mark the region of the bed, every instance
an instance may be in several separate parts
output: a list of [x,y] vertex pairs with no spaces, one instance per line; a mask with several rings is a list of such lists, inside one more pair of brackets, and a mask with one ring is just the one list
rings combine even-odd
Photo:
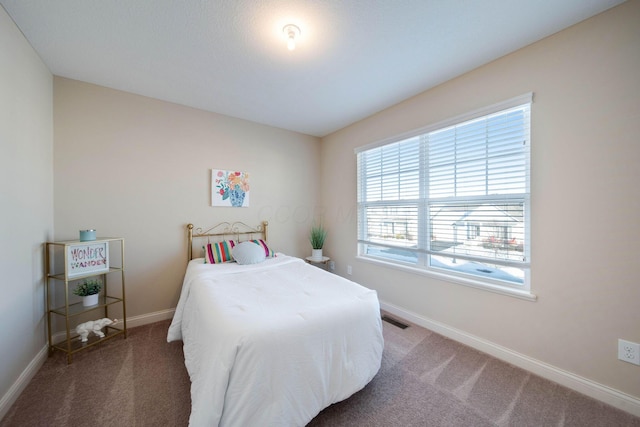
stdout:
[[[253,229],[241,223],[223,223],[205,231],[188,224],[188,263],[179,301],[167,336],[168,342],[182,340],[186,365],[191,381],[191,407],[190,426],[304,426],[326,407],[347,398],[367,385],[379,370],[384,346],[379,304],[376,292],[283,253],[274,253],[268,245],[267,222]],[[264,260],[257,263],[220,262],[209,265],[211,247],[229,246],[231,240],[235,245],[249,241],[265,250]],[[239,245],[233,249],[240,255]]]

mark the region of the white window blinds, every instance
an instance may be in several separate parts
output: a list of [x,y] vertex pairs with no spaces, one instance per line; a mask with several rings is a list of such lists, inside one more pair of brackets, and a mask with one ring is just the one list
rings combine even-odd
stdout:
[[425,129],[413,136],[358,151],[358,234],[360,255],[431,269],[455,275],[471,276],[514,286],[525,286],[528,268],[529,192],[530,145],[529,134],[531,94],[527,98],[517,98],[489,108],[494,110],[463,120],[459,118],[450,123]]

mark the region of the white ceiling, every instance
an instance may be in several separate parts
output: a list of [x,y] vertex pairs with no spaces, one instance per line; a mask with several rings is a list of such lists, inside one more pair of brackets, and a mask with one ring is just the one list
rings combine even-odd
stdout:
[[[316,136],[323,136],[614,6],[622,0],[155,0],[0,0],[2,4],[53,74]],[[302,33],[295,52],[288,51],[282,29],[287,22],[299,25]]]

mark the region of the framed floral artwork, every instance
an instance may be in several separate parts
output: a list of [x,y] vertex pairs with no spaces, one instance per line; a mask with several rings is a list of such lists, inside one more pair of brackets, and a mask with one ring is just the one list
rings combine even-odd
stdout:
[[249,173],[245,172],[232,171],[226,170],[212,169],[212,206],[244,207],[248,207],[250,196]]

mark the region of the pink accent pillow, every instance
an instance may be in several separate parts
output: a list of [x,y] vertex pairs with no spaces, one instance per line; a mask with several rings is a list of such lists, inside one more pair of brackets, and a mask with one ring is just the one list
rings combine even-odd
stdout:
[[263,240],[261,239],[258,239],[254,240],[248,240],[260,246],[264,249],[265,253],[265,257],[275,257],[276,255],[274,251],[268,247],[267,243]]

